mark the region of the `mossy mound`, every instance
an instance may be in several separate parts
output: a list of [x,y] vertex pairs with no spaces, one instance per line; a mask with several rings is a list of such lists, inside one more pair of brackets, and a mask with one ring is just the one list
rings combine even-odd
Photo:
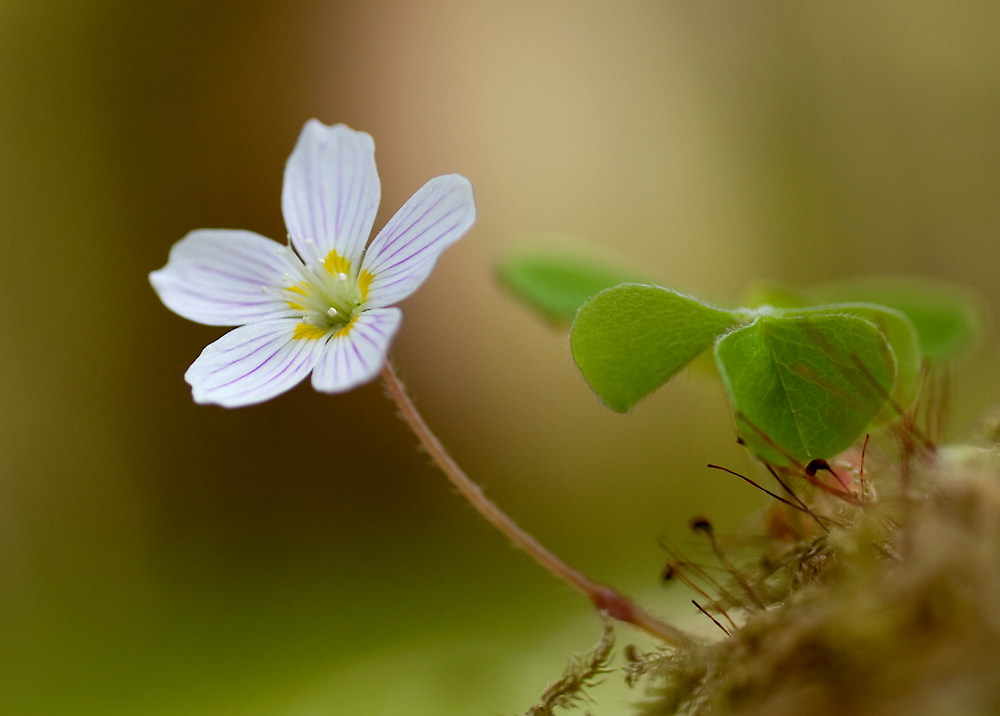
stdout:
[[727,611],[745,601],[737,628],[721,641],[691,647],[666,649],[645,656],[633,652],[625,674],[634,683],[643,682],[649,695],[640,708],[643,714],[801,716],[978,715],[1000,713],[1000,461],[994,451],[964,448],[929,451],[905,467],[905,487],[876,498],[871,485],[901,484],[901,467],[888,462],[881,474],[869,474],[861,505],[853,505],[820,492],[809,504],[811,511],[831,518],[824,530],[799,511],[790,511],[796,530],[769,528],[771,544],[763,561],[743,575],[764,608],[740,599],[738,588],[718,600]]

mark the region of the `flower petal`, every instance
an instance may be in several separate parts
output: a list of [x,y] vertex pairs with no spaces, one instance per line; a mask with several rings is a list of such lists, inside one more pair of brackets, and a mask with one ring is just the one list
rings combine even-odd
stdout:
[[274,294],[264,294],[262,287],[277,287],[288,266],[277,253],[285,247],[260,235],[247,231],[225,230],[197,230],[190,233],[172,247],[166,267],[149,274],[151,283],[165,305],[180,316],[205,324],[229,326],[292,315],[289,304]]
[[359,385],[369,382],[377,376],[384,362],[387,349],[401,322],[402,312],[396,308],[381,308],[364,311],[355,318],[346,333],[341,332],[330,339],[326,352],[313,371],[312,384],[316,390],[331,393],[345,392]]
[[239,407],[262,402],[290,389],[303,380],[313,368],[326,346],[328,339],[292,339],[298,322],[295,318],[255,323],[234,329],[207,347],[185,373],[185,379],[192,387],[195,402],[217,404],[226,407]]
[[380,198],[380,185],[374,158],[374,143],[370,135],[352,130],[343,124],[328,127],[313,119],[307,122],[286,165],[282,195],[283,213],[293,246],[305,260],[326,258],[333,249],[356,270],[375,218]]
[[471,183],[459,174],[439,176],[425,184],[392,218],[373,241],[364,258],[362,269],[372,276],[367,295],[368,306],[379,307],[391,305],[411,294],[428,276],[441,252],[457,240],[474,224],[476,212]]

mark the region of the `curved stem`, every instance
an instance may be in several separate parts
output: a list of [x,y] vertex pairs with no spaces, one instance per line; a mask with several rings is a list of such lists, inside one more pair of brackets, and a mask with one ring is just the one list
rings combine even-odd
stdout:
[[515,545],[525,552],[550,573],[589,599],[595,607],[617,620],[631,624],[655,637],[674,645],[691,644],[691,639],[681,630],[663,623],[638,607],[630,600],[609,586],[596,582],[569,566],[520,527],[483,493],[480,487],[474,483],[454,461],[425,422],[415,407],[388,360],[382,370],[381,376],[391,396],[397,404],[403,417],[434,461],[454,486],[479,513]]

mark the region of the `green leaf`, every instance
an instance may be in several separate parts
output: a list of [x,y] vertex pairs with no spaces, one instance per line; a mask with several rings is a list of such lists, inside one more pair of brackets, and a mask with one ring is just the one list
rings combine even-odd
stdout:
[[584,377],[600,398],[612,409],[622,412],[630,410],[634,404],[664,383],[735,324],[742,314],[717,309],[665,288],[636,284],[624,284],[600,292],[583,305],[572,325],[570,340],[572,354]]
[[750,450],[766,460],[780,464],[830,458],[848,448],[880,412],[894,384],[897,363],[889,344],[875,324],[857,316],[828,314],[792,317],[760,316],[752,324],[729,333],[716,342],[715,357],[737,418],[738,431]]
[[888,423],[899,417],[900,411],[908,408],[914,402],[921,369],[922,356],[917,333],[913,324],[906,315],[896,310],[882,306],[858,303],[850,303],[815,307],[797,310],[777,311],[780,316],[810,316],[838,314],[855,316],[868,320],[877,326],[892,349],[896,362],[896,373],[892,392],[882,410],[872,421],[872,427]]
[[570,324],[578,309],[590,298],[605,289],[627,282],[637,280],[637,276],[599,262],[551,254],[518,254],[505,259],[498,268],[498,275],[502,284],[512,293],[550,322],[557,324]]
[[810,288],[810,293],[822,301],[831,303],[859,302],[884,306],[895,309],[908,317],[916,328],[923,356],[936,363],[955,357],[968,347],[981,332],[982,320],[980,305],[969,293],[949,284],[923,279],[896,277],[871,277]]

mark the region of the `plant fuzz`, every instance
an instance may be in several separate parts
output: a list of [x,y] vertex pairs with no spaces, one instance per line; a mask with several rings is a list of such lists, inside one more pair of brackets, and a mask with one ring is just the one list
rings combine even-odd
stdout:
[[612,620],[602,614],[603,634],[597,645],[585,656],[572,658],[562,678],[549,686],[542,695],[541,702],[533,706],[526,712],[525,716],[552,716],[556,707],[569,708],[590,700],[586,690],[598,684],[602,675],[611,671],[608,667],[612,654],[615,637]]

